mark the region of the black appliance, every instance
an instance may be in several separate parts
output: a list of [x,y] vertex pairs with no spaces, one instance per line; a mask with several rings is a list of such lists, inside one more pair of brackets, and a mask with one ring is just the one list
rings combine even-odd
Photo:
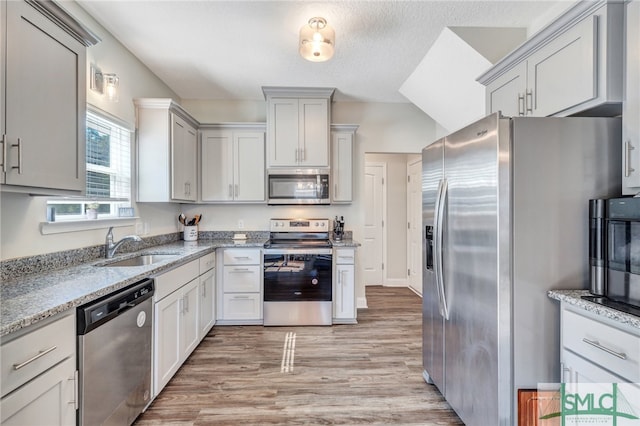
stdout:
[[605,267],[605,279],[601,289],[598,284],[598,276],[592,279],[591,292],[594,296],[585,296],[585,299],[608,306],[621,311],[640,316],[640,198],[618,198],[598,201],[590,204],[599,205],[601,201],[606,201],[604,216],[604,224],[606,228],[604,236],[600,236],[601,230],[593,224],[599,221],[597,217],[599,209],[591,210],[591,217],[590,240],[594,247],[590,248],[591,261],[592,265],[598,260],[593,257],[604,256],[606,260]]
[[329,219],[272,219],[270,226],[270,240],[265,244],[264,255],[264,300],[263,306],[265,326],[288,325],[332,325],[332,250],[329,238]]

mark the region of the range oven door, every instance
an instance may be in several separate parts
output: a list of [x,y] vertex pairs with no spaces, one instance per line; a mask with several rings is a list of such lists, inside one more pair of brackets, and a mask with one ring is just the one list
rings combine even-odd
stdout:
[[264,253],[264,302],[312,302],[317,301],[332,302],[332,256],[331,249],[266,249]]
[[264,249],[264,282],[263,325],[268,326],[330,325],[332,325],[332,258],[331,249],[279,249]]

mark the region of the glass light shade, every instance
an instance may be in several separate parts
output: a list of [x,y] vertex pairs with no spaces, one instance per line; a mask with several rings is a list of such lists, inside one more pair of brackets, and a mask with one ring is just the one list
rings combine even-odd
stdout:
[[119,100],[119,92],[118,88],[119,84],[119,78],[114,74],[104,74],[104,91],[109,101],[116,102]]
[[320,17],[310,18],[309,22],[300,29],[299,52],[302,57],[310,61],[317,62],[322,62],[331,58],[334,54],[335,38],[335,31],[327,24],[325,19]]

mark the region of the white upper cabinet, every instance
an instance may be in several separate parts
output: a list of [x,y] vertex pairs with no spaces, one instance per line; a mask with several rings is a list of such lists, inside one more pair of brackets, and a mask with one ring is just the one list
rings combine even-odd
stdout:
[[547,27],[540,31],[477,79],[487,87],[487,113],[501,111],[506,116],[565,116],[587,112],[591,115],[615,116],[619,114],[622,97],[622,76],[623,4],[619,2],[599,1],[579,2]]
[[170,99],[143,98],[134,100],[136,108],[138,182],[137,201],[142,202],[197,202],[197,139],[199,123],[182,108]]
[[331,179],[332,183],[331,194],[332,203],[350,203],[353,199],[353,147],[357,125],[331,125],[331,154],[332,158],[331,165]]
[[201,201],[206,202],[265,202],[265,157],[264,124],[254,123],[203,125],[201,132]]
[[[1,53],[0,128],[2,140],[0,183],[4,183],[2,190],[46,194],[62,194],[81,195],[85,189],[86,47],[99,41],[56,4],[52,2],[38,2],[10,1],[1,3],[0,24]],[[70,26],[61,27],[43,14],[65,21],[78,25],[77,30],[72,30]]]
[[626,53],[625,62],[625,97],[623,103],[623,157],[622,192],[626,195],[640,193],[640,0],[634,0],[626,4],[626,42],[625,49]]
[[262,87],[267,101],[267,167],[303,167],[307,168],[324,167],[329,167],[329,126],[331,115],[329,111],[334,88],[292,88]]

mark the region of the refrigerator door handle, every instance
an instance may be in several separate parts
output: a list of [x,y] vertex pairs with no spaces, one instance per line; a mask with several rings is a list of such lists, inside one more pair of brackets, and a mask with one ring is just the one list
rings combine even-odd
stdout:
[[443,180],[440,179],[437,192],[435,199],[434,230],[433,259],[433,268],[435,279],[436,291],[438,298],[438,306],[440,315],[444,318],[440,285],[440,274],[441,274],[439,258],[439,252],[440,248],[439,243],[440,227],[439,216],[441,195],[442,193]]
[[436,255],[435,263],[437,266],[438,273],[436,275],[436,279],[438,287],[441,315],[447,320],[449,320],[449,312],[446,300],[443,265],[443,230],[444,212],[448,189],[448,183],[446,179],[442,179],[439,190],[439,195],[437,199],[436,220],[437,226],[435,239],[436,241],[436,247],[435,251]]

